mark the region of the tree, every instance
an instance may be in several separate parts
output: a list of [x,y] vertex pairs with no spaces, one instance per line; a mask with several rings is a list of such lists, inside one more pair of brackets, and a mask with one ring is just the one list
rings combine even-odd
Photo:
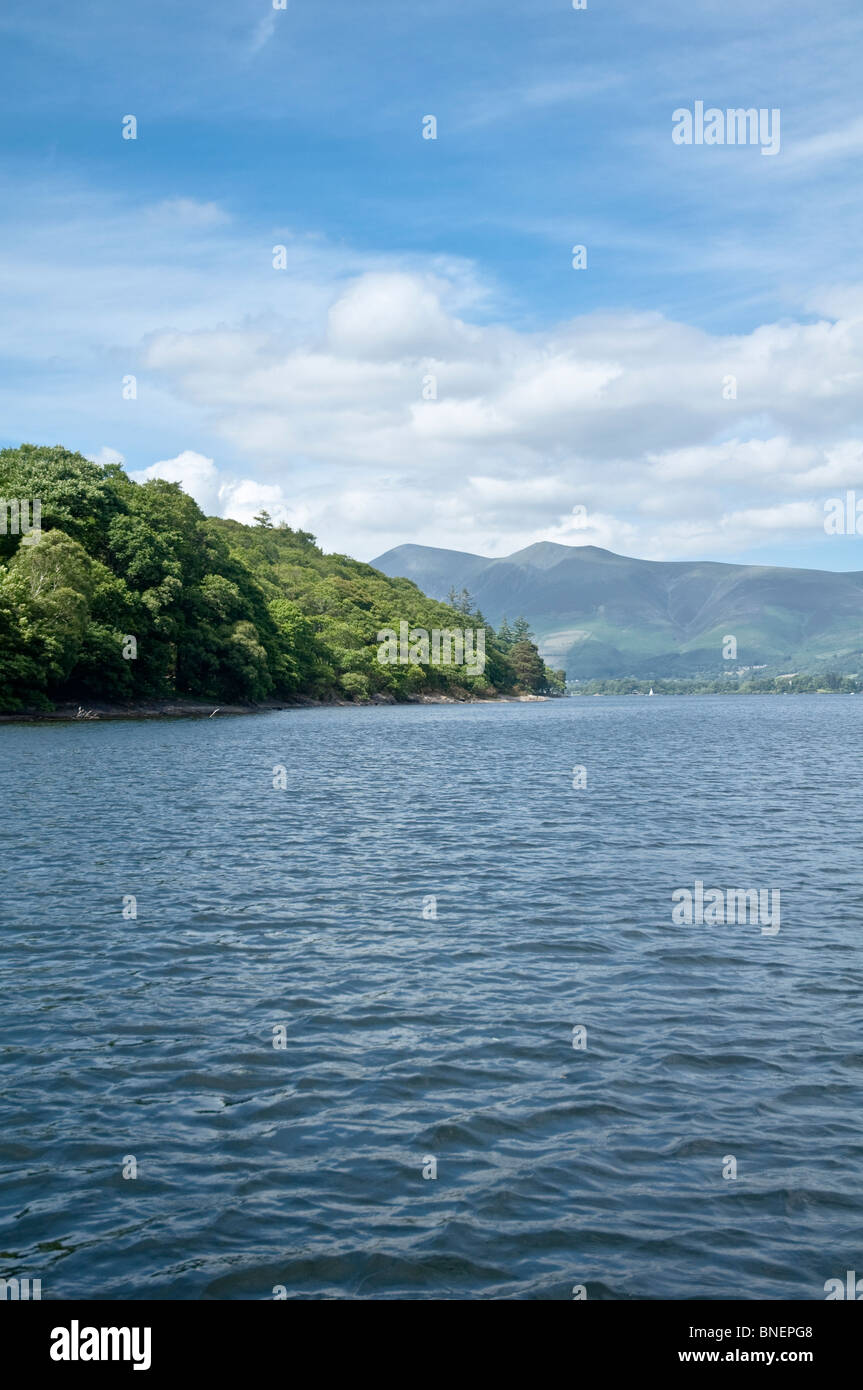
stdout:
[[[44,447],[25,444],[16,449],[0,450],[0,498],[40,499],[41,505],[41,525],[43,532],[58,529],[83,545],[88,554],[103,557],[112,516],[126,510],[123,489],[135,489],[135,485],[113,466],[103,468],[58,446]],[[19,537],[0,536],[0,560],[16,551],[19,544]]]
[[29,548],[20,547],[9,566],[9,575],[23,580],[24,588],[20,593],[28,612],[29,646],[44,668],[48,686],[66,680],[75,665],[89,620],[92,591],[91,561],[80,544],[58,529],[43,534],[38,544]]
[[[302,692],[318,696],[390,693],[399,699],[424,691],[470,690],[483,693],[538,686],[543,665],[529,640],[515,666],[504,646],[514,636],[505,620],[501,643],[484,622],[466,588],[450,593],[452,608],[423,594],[410,580],[389,577],[344,555],[323,555],[311,533],[274,525],[264,509],[251,525],[206,516],[178,484],[159,479],[135,484],[117,464],[101,466],[61,448],[28,445],[0,451],[0,498],[41,499],[41,539],[23,546],[21,536],[0,536],[0,708],[16,710],[80,698],[137,700],[178,695],[226,700],[253,700]],[[486,667],[480,675],[453,665],[378,661],[379,630],[399,628],[404,621],[410,629],[483,628],[486,640]],[[136,656],[126,659],[126,637],[135,637]]]
[[0,564],[0,711],[14,711],[28,704],[51,708],[45,692],[48,673],[35,623],[35,617],[26,576]]
[[515,673],[517,686],[523,693],[542,693],[546,686],[546,668],[535,646],[529,641],[515,642],[509,654],[509,658]]
[[474,607],[474,601],[467,588],[463,588],[457,593],[454,587],[451,587],[448,595],[447,602],[448,606],[465,616],[469,616],[473,613]]

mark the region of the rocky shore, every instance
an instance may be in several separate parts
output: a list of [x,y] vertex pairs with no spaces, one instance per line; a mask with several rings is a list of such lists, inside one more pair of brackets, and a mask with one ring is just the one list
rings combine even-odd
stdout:
[[216,704],[195,699],[178,699],[120,704],[95,703],[58,705],[52,710],[28,709],[0,715],[0,723],[120,720],[132,719],[207,718],[246,715],[300,708],[355,707],[401,704],[449,704],[472,703],[541,702],[551,697],[535,695],[503,695],[483,697],[431,694],[411,696],[407,701],[398,701],[390,694],[378,694],[368,700],[354,701],[342,699],[318,700],[302,697],[293,700],[271,701],[254,704]]

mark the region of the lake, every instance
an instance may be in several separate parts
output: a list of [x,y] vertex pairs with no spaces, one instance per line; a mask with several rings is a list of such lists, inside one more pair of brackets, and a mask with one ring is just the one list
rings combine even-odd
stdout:
[[[42,1278],[42,1298],[497,1298],[588,1299],[824,1299],[824,1281],[863,1268],[863,876],[861,699],[840,696],[575,698],[545,703],[310,709],[204,720],[6,726],[0,730],[5,772],[0,827],[3,847],[0,1275]],[[672,894],[694,887],[780,891],[781,929],[751,920],[676,924]]]

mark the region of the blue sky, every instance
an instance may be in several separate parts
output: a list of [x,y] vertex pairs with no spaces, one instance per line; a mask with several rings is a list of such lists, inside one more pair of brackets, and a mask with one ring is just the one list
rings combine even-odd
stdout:
[[[132,474],[178,477],[207,509],[247,519],[261,506],[316,533],[323,546],[368,558],[408,540],[502,555],[538,539],[595,544],[651,558],[707,558],[862,570],[861,538],[824,535],[823,502],[863,483],[863,274],[860,270],[863,10],[850,0],[802,7],[766,0],[655,4],[520,0],[409,3],[244,0],[210,3],[6,3],[0,21],[2,443],[61,442],[97,458],[122,458]],[[676,146],[671,139],[673,110],[706,106],[780,109],[781,151],[773,158],[750,146]],[[587,269],[572,269],[572,245],[587,246]],[[422,140],[422,118],[434,114],[439,138]],[[121,139],[126,114],[138,119],[137,140]],[[286,269],[273,269],[273,246],[286,246]],[[136,399],[123,399],[121,381],[136,377]]]

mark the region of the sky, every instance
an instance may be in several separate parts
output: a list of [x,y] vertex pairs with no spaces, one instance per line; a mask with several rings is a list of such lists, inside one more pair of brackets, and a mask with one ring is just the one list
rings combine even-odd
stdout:
[[[3,0],[0,36],[0,446],[60,443],[99,461],[122,461],[132,476],[177,479],[207,512],[249,521],[260,510],[316,535],[323,548],[368,560],[404,542],[503,556],[538,541],[599,545],[631,556],[863,570],[863,536],[825,533],[825,504],[855,489],[863,504],[863,96],[863,6],[856,0],[794,5],[785,0],[585,0],[363,0],[186,0]],[[708,108],[773,112],[780,148],[765,154],[764,143],[676,143],[674,112]]]

